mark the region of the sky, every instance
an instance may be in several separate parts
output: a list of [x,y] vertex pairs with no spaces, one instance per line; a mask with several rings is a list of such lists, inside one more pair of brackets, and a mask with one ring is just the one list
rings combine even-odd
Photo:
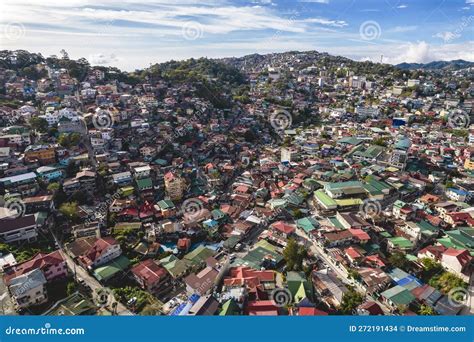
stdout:
[[436,60],[464,59],[474,62],[474,0],[224,0],[0,0],[0,49],[21,49],[41,53],[45,56],[58,55],[63,48],[71,58],[85,57],[94,65],[116,66],[127,71],[146,67],[153,63],[191,58],[207,57],[211,58],[241,56],[254,53],[315,50],[354,59],[388,63],[415,62],[424,63]]

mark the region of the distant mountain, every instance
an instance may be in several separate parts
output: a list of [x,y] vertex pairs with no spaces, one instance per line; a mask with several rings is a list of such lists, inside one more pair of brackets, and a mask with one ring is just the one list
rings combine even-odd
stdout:
[[394,66],[398,68],[405,70],[413,70],[417,69],[430,70],[456,70],[463,69],[471,67],[474,67],[474,62],[471,62],[463,60],[453,60],[451,61],[435,61],[428,63],[424,64],[420,63],[402,63]]

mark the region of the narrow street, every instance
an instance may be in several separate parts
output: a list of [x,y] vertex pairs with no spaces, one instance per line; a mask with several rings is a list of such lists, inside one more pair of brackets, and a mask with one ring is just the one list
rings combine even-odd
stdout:
[[116,311],[118,315],[134,315],[123,304],[115,300],[111,290],[103,286],[93,277],[85,270],[81,267],[77,265],[74,261],[67,253],[64,249],[62,242],[58,239],[51,228],[49,226],[49,230],[59,249],[60,252],[66,263],[68,267],[72,272],[76,279],[81,278],[87,286],[91,288],[92,292],[92,296],[96,303],[101,303],[102,305],[103,300],[98,300],[97,295],[99,290],[102,290],[109,294],[108,297],[107,303],[103,303],[104,306],[108,308],[111,313],[113,308],[111,306],[113,302],[117,302],[117,306]]
[[320,257],[336,274],[341,280],[344,284],[349,285],[353,287],[360,293],[365,296],[370,300],[375,302],[381,307],[385,314],[390,314],[389,309],[382,303],[373,297],[367,294],[365,289],[357,282],[353,280],[348,278],[348,274],[346,270],[334,264],[330,258],[326,254],[321,247],[314,242],[308,239],[304,233],[301,230],[297,229],[296,232],[297,235],[306,242],[310,243],[310,251],[316,256]]

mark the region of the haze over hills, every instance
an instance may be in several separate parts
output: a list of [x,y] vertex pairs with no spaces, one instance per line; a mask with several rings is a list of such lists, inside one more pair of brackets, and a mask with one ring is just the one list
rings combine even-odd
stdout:
[[[289,52],[264,54],[252,54],[240,57],[232,57],[212,59],[210,58],[200,58],[199,60],[215,61],[229,65],[243,71],[248,71],[271,66],[277,66],[281,63],[289,62],[298,67],[308,67],[312,65],[324,65],[334,67],[343,64],[351,67],[362,73],[367,72],[372,73],[376,68],[377,74],[381,70],[388,72],[398,69],[405,70],[457,70],[474,67],[474,62],[462,60],[442,61],[435,61],[427,63],[403,63],[395,65],[380,63],[376,63],[369,61],[355,61],[346,57],[331,55],[325,52],[311,51],[287,51]],[[44,57],[41,53],[33,53],[23,50],[2,50],[0,53],[0,67],[11,69],[23,68],[29,66],[42,62],[59,58],[55,56]],[[137,72],[145,71],[160,66],[163,70],[171,68],[184,61],[168,61],[170,62],[157,63],[150,67],[142,70],[138,68],[134,73],[122,72],[125,74],[137,74]],[[75,61],[82,65],[86,62],[86,58],[80,58]],[[119,69],[112,66],[98,66],[111,69],[121,72]]]
[[411,70],[415,69],[432,70],[438,70],[442,69],[451,70],[456,70],[468,68],[474,66],[474,62],[471,62],[463,60],[454,60],[450,61],[435,61],[423,64],[424,63],[403,63],[395,65],[397,67],[402,69]]

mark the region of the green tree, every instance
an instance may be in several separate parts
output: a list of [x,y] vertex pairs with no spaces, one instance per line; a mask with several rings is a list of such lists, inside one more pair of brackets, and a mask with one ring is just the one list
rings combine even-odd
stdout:
[[429,284],[430,285],[436,288],[445,294],[448,294],[452,289],[457,288],[467,288],[467,283],[465,282],[454,274],[449,272],[445,272],[440,275],[437,275],[430,279]]
[[55,182],[54,183],[50,183],[47,187],[47,190],[52,193],[56,192],[60,188],[60,184]]
[[77,209],[78,207],[77,202],[66,202],[60,206],[59,211],[70,220],[72,221],[76,219],[78,217],[77,213]]
[[420,260],[423,266],[422,278],[424,281],[428,281],[436,275],[441,273],[443,272],[443,268],[441,264],[429,258],[424,258]]
[[307,256],[307,252],[304,246],[298,245],[296,241],[292,238],[288,240],[288,242],[283,252],[283,255],[285,259],[288,271],[293,271],[291,270],[297,271],[302,270],[303,259]]
[[348,277],[357,281],[361,279],[361,275],[356,270],[352,269],[351,268],[348,272]]
[[43,133],[47,132],[48,128],[48,123],[45,119],[37,117],[32,117],[29,121],[30,126],[34,129],[42,133]]
[[75,283],[73,282],[69,282],[67,285],[66,292],[68,296],[72,295],[75,291],[76,292],[77,287]]
[[418,314],[421,315],[436,315],[436,313],[433,308],[427,305],[422,304],[420,307]]
[[339,308],[340,313],[344,315],[351,315],[356,308],[361,304],[362,304],[364,299],[363,295],[352,289],[351,289],[343,294],[342,302]]
[[409,264],[409,262],[406,258],[406,256],[403,252],[397,251],[396,250],[389,258],[389,262],[394,266],[402,269],[406,269]]

